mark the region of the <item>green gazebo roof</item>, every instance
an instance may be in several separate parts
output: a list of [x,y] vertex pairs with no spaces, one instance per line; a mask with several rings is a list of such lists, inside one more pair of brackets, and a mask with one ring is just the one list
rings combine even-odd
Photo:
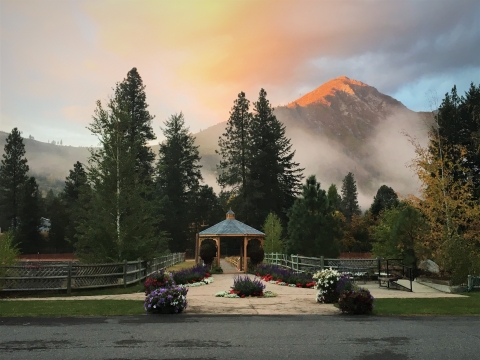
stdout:
[[264,236],[266,235],[262,232],[235,219],[235,213],[230,209],[227,213],[227,219],[212,226],[200,232],[199,231],[199,235],[259,235]]

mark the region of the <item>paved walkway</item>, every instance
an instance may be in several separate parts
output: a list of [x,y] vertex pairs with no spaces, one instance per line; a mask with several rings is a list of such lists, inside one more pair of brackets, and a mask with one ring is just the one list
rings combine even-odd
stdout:
[[[213,284],[189,288],[188,295],[188,308],[186,312],[194,314],[240,314],[279,315],[318,314],[331,315],[340,313],[332,304],[316,304],[316,290],[290,287],[266,283],[266,289],[279,294],[274,298],[250,298],[238,299],[215,297],[214,294],[221,291],[229,290],[237,274],[213,275],[214,279]],[[450,297],[462,297],[461,295],[444,293],[414,282],[414,293],[396,290],[390,290],[378,287],[378,283],[358,284],[370,290],[374,298],[427,298]],[[89,300],[100,299],[123,300],[144,300],[145,297],[143,293],[96,296],[80,296],[48,298],[27,298],[22,300]]]
[[220,263],[221,267],[223,270],[224,274],[239,274],[243,272],[238,271],[234,266],[229,263],[224,259],[220,259]]

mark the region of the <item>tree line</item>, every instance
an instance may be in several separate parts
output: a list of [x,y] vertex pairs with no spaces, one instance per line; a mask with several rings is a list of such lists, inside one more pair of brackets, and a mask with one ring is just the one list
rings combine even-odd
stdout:
[[[50,190],[44,198],[40,196],[35,178],[28,176],[28,165],[20,132],[16,128],[9,134],[0,169],[1,227],[12,230],[16,244],[23,253],[74,251],[84,261],[116,261],[125,259],[148,258],[166,252],[193,250],[196,233],[220,221],[227,210],[234,209],[238,219],[266,233],[265,251],[278,251],[313,256],[337,257],[340,252],[372,252],[378,256],[401,257],[414,267],[420,259],[430,258],[440,263],[445,271],[459,276],[479,270],[480,129],[479,120],[480,87],[472,86],[463,97],[458,96],[455,88],[446,96],[436,114],[428,147],[423,148],[412,138],[417,154],[411,165],[423,185],[420,196],[400,199],[394,190],[385,184],[379,188],[370,207],[364,213],[360,210],[354,174],[350,172],[344,177],[340,191],[334,183],[324,190],[313,174],[304,179],[303,170],[294,160],[295,152],[285,133],[285,127],[275,116],[264,89],[259,90],[258,99],[251,103],[241,91],[233,104],[224,134],[218,139],[220,162],[217,166],[217,181],[222,189],[218,195],[202,181],[199,151],[181,113],[171,115],[161,129],[165,138],[156,157],[147,143],[156,138],[151,126],[154,116],[149,113],[144,84],[137,70],[133,68],[124,80],[116,84],[113,95],[104,105],[98,100],[89,130],[99,139],[100,147],[92,151],[87,164],[76,163],[66,179],[63,191],[56,195]],[[41,217],[51,219],[48,235],[40,235]]]

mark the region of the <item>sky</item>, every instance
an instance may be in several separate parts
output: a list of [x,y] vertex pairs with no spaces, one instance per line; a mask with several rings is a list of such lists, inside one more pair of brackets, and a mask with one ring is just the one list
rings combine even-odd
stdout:
[[81,146],[98,145],[88,128],[97,100],[106,101],[112,94],[116,83],[122,81],[131,68],[136,67],[144,82],[150,113],[156,116],[151,125],[161,140],[161,126],[168,116],[183,111],[187,125],[193,133],[228,119],[233,102],[242,90],[251,101],[257,100],[259,89],[264,87],[273,106],[285,105],[333,78],[343,75],[364,82],[393,97],[414,111],[430,111],[455,84],[462,95],[472,82],[480,84],[480,0],[351,0],[291,0],[168,1],[116,0],[0,0],[0,130],[8,132],[14,127],[40,141],[62,141],[64,145]]

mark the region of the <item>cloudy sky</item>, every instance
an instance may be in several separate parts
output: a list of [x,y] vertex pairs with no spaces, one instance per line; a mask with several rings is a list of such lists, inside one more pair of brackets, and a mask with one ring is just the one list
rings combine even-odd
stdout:
[[195,132],[227,119],[233,102],[240,91],[245,91],[249,99],[255,100],[261,87],[265,88],[273,105],[284,105],[336,76],[344,75],[362,81],[399,100],[413,110],[431,110],[428,92],[435,92],[440,99],[455,85],[462,94],[472,81],[480,84],[480,0],[382,0],[326,0],[216,1],[68,0],[0,0],[0,130],[9,132],[14,126],[41,141],[61,140],[68,145],[95,146],[95,139],[85,127],[91,120],[96,100],[108,99],[116,82],[121,81],[132,67],[136,66],[145,83],[150,112],[156,116],[153,127],[158,136],[164,120],[174,113],[183,111],[191,131]]

